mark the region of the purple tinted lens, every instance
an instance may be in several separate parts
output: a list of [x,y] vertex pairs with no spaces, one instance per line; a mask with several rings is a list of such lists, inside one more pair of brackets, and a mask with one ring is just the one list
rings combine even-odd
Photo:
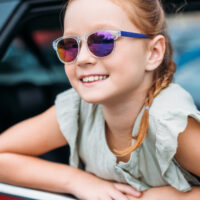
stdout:
[[98,32],[94,33],[88,37],[88,46],[90,50],[95,56],[99,57],[103,57],[109,55],[112,51],[114,47],[114,36],[110,32],[100,31],[102,32]]
[[78,52],[78,45],[77,41],[73,38],[65,38],[67,39],[63,39],[58,42],[57,47],[57,51],[59,56],[62,61],[66,63],[67,62],[71,62],[76,59]]

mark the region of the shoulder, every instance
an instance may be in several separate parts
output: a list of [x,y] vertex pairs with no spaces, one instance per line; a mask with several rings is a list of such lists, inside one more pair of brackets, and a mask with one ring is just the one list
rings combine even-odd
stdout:
[[72,100],[72,102],[76,101],[80,101],[80,97],[76,91],[72,88],[67,90],[66,90],[56,96],[55,104],[57,105],[58,104],[62,103],[66,103],[66,100],[69,104]]
[[[195,129],[197,134],[199,134],[199,129],[197,124],[198,120],[200,123],[200,113],[196,107],[190,94],[178,85],[173,83],[166,88],[162,90],[159,95],[155,98],[149,112],[150,128],[150,135],[154,135],[155,139],[156,156],[161,167],[162,174],[169,173],[173,165],[172,161],[179,148],[184,145],[184,143],[189,137],[186,140],[186,137],[183,138],[182,142],[178,141],[181,136],[184,136],[183,132],[192,134],[190,133]],[[192,139],[190,138],[188,142],[190,141],[190,151],[192,147]],[[194,154],[196,158],[198,153]],[[192,138],[195,138],[194,134]],[[188,147],[187,150],[189,152]],[[199,152],[199,150],[196,151]]]
[[58,94],[55,101],[55,106],[56,110],[57,120],[59,124],[61,131],[68,134],[69,130],[73,130],[77,135],[78,130],[87,120],[91,118],[91,115],[95,113],[95,111],[96,105],[85,102],[73,88]]
[[154,115],[158,115],[158,117],[168,114],[181,111],[181,110],[188,111],[192,109],[196,109],[193,99],[189,93],[187,91],[177,84],[173,83],[171,83],[168,87],[162,90],[154,99],[150,110],[150,114]]
[[173,133],[174,136],[184,131],[187,125],[188,119],[189,116],[197,120],[200,120],[200,112],[197,108],[194,102],[192,97],[187,91],[177,84],[171,83],[167,88],[163,89],[153,101],[152,105],[149,112],[150,118],[153,118],[156,123],[156,126],[161,130],[162,129],[168,130],[168,134],[171,131],[177,133],[175,134]]
[[71,88],[57,95],[55,102],[56,109],[57,113],[61,113],[76,114],[80,114],[80,112],[89,111],[91,106],[92,108],[93,106],[93,104],[90,104],[84,101],[75,90],[76,89]]
[[158,140],[164,142],[162,138],[166,138],[169,142],[165,142],[163,149],[165,145],[177,146],[177,139],[180,133],[181,133],[186,129],[188,122],[188,117],[194,118],[195,120],[200,121],[200,111],[197,109],[191,96],[188,92],[176,84],[172,83],[167,88],[160,92],[160,93],[154,100],[149,112],[150,122],[153,121],[153,124],[150,123],[150,126],[154,132]]
[[95,123],[94,124],[95,117],[98,113],[99,109],[97,109],[97,105],[88,103],[84,101],[74,89],[70,89],[70,90],[65,91],[60,94],[56,97],[55,103],[57,119],[61,132],[65,138],[67,140],[70,147],[70,165],[76,167],[78,167],[80,163],[79,154],[79,148],[80,150],[82,144],[85,144],[85,139],[91,132],[91,128]]
[[66,138],[69,142],[69,135],[75,135],[77,134],[78,126],[78,116],[79,110],[80,98],[74,89],[69,89],[57,95],[55,102],[55,106],[56,114],[57,121],[59,125],[59,127],[62,133]]

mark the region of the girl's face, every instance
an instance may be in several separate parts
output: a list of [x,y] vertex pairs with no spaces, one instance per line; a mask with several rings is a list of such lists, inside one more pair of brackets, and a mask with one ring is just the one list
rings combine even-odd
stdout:
[[[97,58],[91,55],[87,48],[86,42],[82,40],[81,48],[77,60],[73,63],[65,65],[65,70],[73,88],[74,88],[85,101],[92,103],[98,103],[103,104],[126,101],[129,99],[134,97],[146,88],[150,82],[149,76],[145,69],[147,60],[147,52],[146,39],[131,38],[125,37],[121,37],[115,41],[115,47],[112,53],[105,57]],[[140,32],[129,19],[128,16],[124,10],[109,0],[74,0],[67,9],[64,26],[65,30],[64,35],[74,35],[82,37],[93,31],[101,29],[120,30],[134,32]],[[99,76],[106,77],[106,79],[86,83],[81,79],[84,77],[90,77],[92,76]]]

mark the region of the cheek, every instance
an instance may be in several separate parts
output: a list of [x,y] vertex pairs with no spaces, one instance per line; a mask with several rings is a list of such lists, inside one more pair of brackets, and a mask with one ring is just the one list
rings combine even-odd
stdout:
[[69,67],[65,64],[64,68],[66,76],[67,75],[68,77],[67,72],[67,67]]
[[145,61],[144,63],[145,59],[146,51],[143,44],[142,40],[138,39],[135,39],[135,41],[129,43],[125,49],[124,52],[126,55],[127,59],[132,60],[132,62],[133,62],[137,65],[144,65]]
[[133,38],[123,38],[123,40],[117,41],[113,53],[113,57],[119,64],[123,66],[122,63],[127,64],[125,63],[129,64],[132,63],[133,66],[143,66],[145,62],[145,58],[146,50],[144,46],[144,42],[142,40]]
[[65,65],[64,70],[65,68],[65,73],[69,80],[72,85],[73,83],[72,84],[73,80],[75,80],[75,71],[73,70],[73,66],[69,65],[71,66],[68,65]]
[[131,74],[131,72],[139,70],[141,72],[145,70],[145,58],[146,60],[145,52],[146,54],[144,47],[139,40],[129,41],[119,41],[119,43],[116,43],[116,45],[112,55],[109,60],[108,58],[107,61],[107,62],[111,67],[112,65],[111,69],[113,70],[117,68],[122,74],[127,73],[127,69]]
[[110,67],[108,67],[108,72],[110,72],[112,76],[111,78],[114,83],[118,83],[120,79],[120,83],[126,83],[126,85],[130,85],[127,87],[131,87],[139,85],[143,80],[145,75],[145,53],[143,48],[140,43],[136,41],[132,41],[131,44],[127,44],[127,43],[122,45],[122,41],[119,45],[117,43],[115,50],[110,58],[106,60],[106,65]]

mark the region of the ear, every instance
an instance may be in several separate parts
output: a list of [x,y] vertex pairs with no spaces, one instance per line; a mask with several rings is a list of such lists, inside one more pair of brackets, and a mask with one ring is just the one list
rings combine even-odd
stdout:
[[161,35],[159,35],[157,36],[151,40],[148,46],[147,62],[146,67],[145,66],[146,71],[152,71],[154,70],[161,64],[164,57],[165,51],[165,37]]

